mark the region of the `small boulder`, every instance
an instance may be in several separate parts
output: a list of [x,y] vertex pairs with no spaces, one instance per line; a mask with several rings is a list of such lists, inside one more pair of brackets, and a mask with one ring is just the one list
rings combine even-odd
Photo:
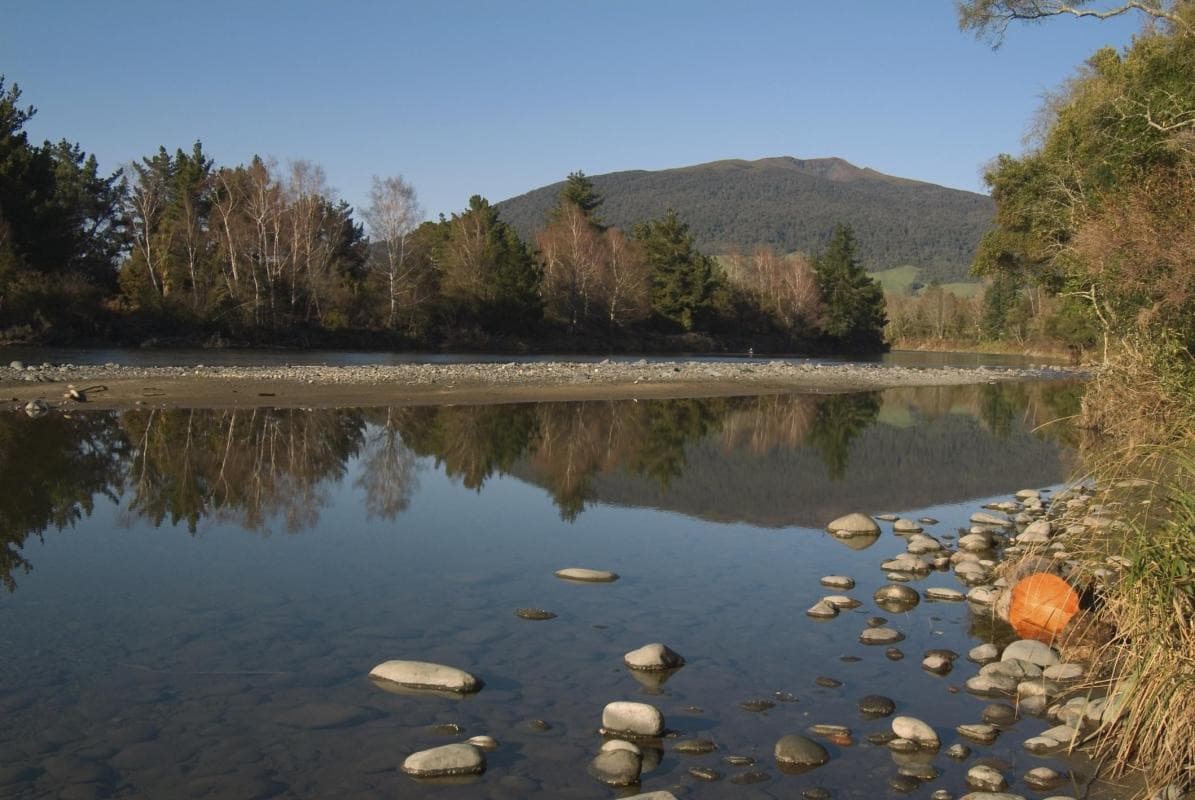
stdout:
[[848,576],[834,575],[829,575],[821,578],[820,581],[821,585],[831,588],[843,590],[849,590],[855,587],[856,583],[854,579]]
[[413,777],[422,778],[435,778],[452,776],[482,774],[485,770],[486,764],[484,755],[481,750],[473,745],[465,743],[456,743],[417,752],[405,759],[401,767],[403,772]]
[[776,743],[774,750],[775,760],[782,766],[802,768],[810,768],[822,765],[829,761],[829,753],[821,744],[805,736],[798,734],[791,734],[783,737]]
[[680,668],[685,664],[685,660],[677,653],[662,643],[651,643],[624,654],[624,664],[631,669],[645,671],[660,671]]
[[1054,650],[1042,642],[1030,639],[1022,639],[1009,644],[1001,654],[1001,661],[1007,661],[1014,659],[1019,659],[1044,668],[1060,663],[1060,659]]
[[566,580],[581,582],[612,582],[618,580],[619,575],[613,572],[604,570],[598,570],[575,567],[571,567],[558,570],[554,573],[556,577]]
[[920,596],[916,590],[902,584],[888,584],[878,588],[874,594],[875,603],[889,612],[905,611],[917,606],[920,600]]
[[905,638],[903,634],[894,629],[886,627],[866,628],[859,636],[859,640],[862,644],[869,645],[886,645],[898,643]]
[[659,710],[648,704],[625,701],[617,701],[608,704],[603,710],[602,719],[602,733],[609,735],[623,735],[639,738],[659,737],[664,731],[664,719]]
[[892,729],[896,736],[916,742],[921,747],[936,749],[940,743],[939,737],[928,724],[916,718],[907,716],[894,717],[891,723]]
[[589,774],[600,782],[609,786],[618,787],[632,786],[639,783],[642,766],[642,755],[623,748],[601,751],[591,762],[588,768]]
[[878,524],[868,515],[856,512],[838,518],[830,522],[827,526],[827,530],[838,535],[877,535],[881,532]]
[[441,691],[463,694],[478,692],[482,687],[482,682],[472,675],[460,669],[428,662],[401,660],[391,660],[375,666],[369,674],[373,680],[392,683],[407,689]]
[[992,792],[999,792],[1009,787],[1007,781],[999,771],[987,765],[976,765],[968,770],[965,780],[969,787],[978,790]]

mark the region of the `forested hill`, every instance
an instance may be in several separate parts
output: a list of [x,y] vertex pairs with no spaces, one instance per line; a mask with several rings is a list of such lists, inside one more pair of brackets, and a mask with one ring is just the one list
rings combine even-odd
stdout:
[[[626,228],[642,220],[658,218],[671,206],[688,223],[700,249],[715,255],[766,243],[784,251],[813,252],[825,246],[837,222],[850,223],[857,235],[859,255],[866,269],[874,271],[905,265],[921,267],[923,282],[936,277],[944,282],[966,279],[977,243],[992,221],[995,206],[988,196],[888,175],[835,158],[809,159],[778,157],[754,161],[728,160],[659,171],[636,170],[589,176],[606,199],[598,214],[605,223]],[[562,181],[498,203],[501,216],[530,240],[558,199]]]

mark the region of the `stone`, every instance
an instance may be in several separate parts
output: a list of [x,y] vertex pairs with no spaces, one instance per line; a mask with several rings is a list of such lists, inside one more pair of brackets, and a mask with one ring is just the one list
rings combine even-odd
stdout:
[[728,755],[723,758],[724,762],[732,766],[750,766],[755,764],[756,762],[754,758],[750,756],[740,755]]
[[15,370],[25,370],[25,365],[20,360],[14,360],[10,362],[9,368]]
[[1045,767],[1038,767],[1028,771],[1023,778],[1024,782],[1032,788],[1041,791],[1049,790],[1059,785],[1065,780],[1065,776],[1052,769]]
[[859,700],[858,705],[858,709],[863,716],[871,719],[889,716],[895,711],[895,703],[890,699],[884,696],[874,695],[868,695]]
[[962,796],[959,800],[1027,800],[1023,796],[1002,792],[996,792],[979,791],[975,792],[971,792]]
[[972,524],[1004,528],[1011,526],[1011,522],[1006,516],[993,514],[985,512],[976,512],[969,517]]
[[967,597],[968,602],[974,603],[980,605],[992,605],[996,603],[1000,593],[992,586],[981,585],[972,587],[968,592]]
[[999,658],[1000,652],[998,648],[993,644],[989,643],[985,643],[972,648],[968,653],[967,658],[971,661],[982,664],[990,663],[995,661]]
[[876,590],[873,597],[877,605],[891,612],[905,611],[918,605],[920,601],[920,596],[918,592],[910,587],[899,584],[887,584]]
[[601,752],[591,761],[588,770],[589,774],[601,783],[615,787],[624,787],[638,784],[642,768],[642,757],[638,754],[625,749],[616,749]]
[[888,522],[894,522],[898,519],[897,515],[889,513],[875,515],[875,519]]
[[775,707],[775,703],[769,700],[760,698],[744,701],[740,704],[740,708],[747,711],[757,713],[767,711]]
[[533,608],[518,608],[514,613],[517,617],[528,620],[539,621],[551,620],[557,617],[555,613],[543,609]]
[[605,706],[602,716],[602,725],[603,733],[614,735],[622,734],[640,738],[661,736],[664,730],[664,719],[659,710],[649,704],[625,701],[616,701]]
[[1000,731],[995,725],[984,723],[975,723],[971,724],[961,724],[956,727],[956,732],[968,739],[984,744],[990,744],[996,741],[999,735]]
[[1029,738],[1023,742],[1023,746],[1026,751],[1035,754],[1044,754],[1056,749],[1060,746],[1056,740],[1040,736]]
[[413,777],[422,778],[434,778],[451,776],[480,774],[485,771],[486,763],[484,755],[480,749],[468,743],[455,743],[414,753],[405,759],[401,766],[403,772]]
[[806,615],[816,619],[830,619],[836,617],[839,613],[838,609],[822,600],[816,603],[805,611]]
[[612,739],[603,743],[599,750],[601,752],[610,752],[618,750],[624,750],[632,753],[638,756],[642,756],[642,749],[637,745],[629,741],[618,739]]
[[851,577],[838,575],[829,575],[821,578],[820,581],[821,585],[831,588],[843,590],[849,590],[854,588],[856,584],[855,580]]
[[867,628],[859,635],[859,640],[862,644],[869,645],[883,645],[894,644],[901,641],[905,638],[903,634],[891,628],[886,627]]
[[966,680],[965,685],[968,692],[982,696],[1009,695],[1015,692],[1018,683],[1015,679],[997,673],[988,675],[977,675]]
[[771,776],[760,770],[750,770],[730,778],[731,782],[738,785],[748,785],[762,783],[771,779]]
[[493,751],[498,749],[499,743],[493,737],[486,735],[478,735],[467,739],[466,743],[474,746],[483,751]]
[[1007,781],[999,771],[987,765],[976,765],[968,770],[965,780],[968,787],[978,790],[992,792],[999,792],[1009,787]]
[[790,734],[781,738],[775,745],[774,754],[776,760],[781,766],[803,767],[810,768],[822,765],[829,761],[830,757],[828,751],[819,743],[805,736],[798,734]]
[[390,660],[377,665],[370,671],[369,676],[374,680],[392,683],[407,689],[443,691],[461,694],[469,694],[479,691],[482,687],[482,682],[472,675],[462,670],[456,668],[428,662],[401,660]]
[[815,680],[815,684],[824,688],[838,688],[843,685],[842,681],[826,676],[818,676]]
[[714,769],[706,767],[690,767],[688,771],[691,776],[698,780],[706,782],[716,782],[722,778],[722,774]]
[[924,591],[926,597],[932,600],[943,601],[962,601],[967,598],[963,593],[958,590],[947,587],[928,587]]
[[894,791],[902,793],[910,793],[915,791],[920,788],[921,782],[917,779],[907,775],[898,774],[889,778],[888,782],[888,787]]
[[953,660],[937,654],[926,656],[922,661],[922,667],[929,672],[940,675],[945,675],[951,671],[953,667]]
[[903,651],[896,647],[890,647],[885,652],[885,657],[892,661],[901,661],[904,657]]
[[1017,711],[1012,706],[1002,703],[991,703],[986,706],[981,713],[981,718],[987,723],[1006,727],[1015,723],[1017,719]]
[[942,550],[942,546],[940,542],[934,538],[924,534],[919,533],[911,536],[908,541],[907,546],[907,551],[912,554],[917,555],[936,552]]
[[1001,656],[1001,661],[1007,661],[1014,658],[1022,660],[1043,668],[1060,663],[1060,659],[1055,651],[1047,645],[1040,641],[1028,639],[1016,640],[1006,647]]
[[1023,489],[1016,492],[1015,496],[1017,499],[1022,501],[1036,499],[1040,498],[1040,491],[1033,489]]
[[849,610],[859,607],[862,603],[855,599],[845,595],[830,595],[823,598],[821,601],[827,604],[838,610]]
[[851,735],[851,730],[845,726],[833,724],[820,723],[810,726],[809,732],[815,735],[825,737],[834,740],[847,740]]
[[891,723],[892,730],[898,737],[914,741],[921,747],[936,749],[940,743],[939,737],[929,725],[917,718],[906,716],[894,717]]
[[685,665],[685,660],[677,653],[662,643],[651,643],[629,652],[624,655],[624,664],[631,669],[646,671],[659,671],[677,669]]
[[981,552],[991,549],[992,544],[991,539],[987,534],[975,533],[970,533],[961,537],[958,541],[958,545],[962,550],[970,552]]
[[1083,677],[1084,673],[1084,669],[1081,665],[1072,663],[1061,663],[1047,667],[1044,671],[1044,677],[1050,680],[1062,682],[1069,682],[1077,680]]
[[964,744],[956,743],[946,749],[945,754],[950,758],[961,761],[969,758],[972,752],[970,747]]
[[598,582],[602,583],[615,581],[619,579],[619,575],[611,571],[574,567],[559,569],[554,573],[556,577],[566,580],[581,582]]
[[673,747],[674,752],[690,755],[697,755],[709,753],[716,750],[717,746],[712,740],[704,738],[699,738],[695,739],[686,739],[678,741]]
[[912,520],[904,518],[899,518],[893,524],[893,530],[898,533],[918,533],[922,531],[922,527]]
[[1060,745],[1069,746],[1078,740],[1080,736],[1080,732],[1076,729],[1066,725],[1059,725],[1042,732],[1039,736],[1056,742]]
[[827,526],[827,530],[838,535],[877,535],[881,532],[878,524],[868,515],[856,512],[838,518],[830,522]]
[[36,419],[46,414],[49,409],[46,403],[39,399],[35,399],[28,402],[24,407],[24,411],[28,417]]

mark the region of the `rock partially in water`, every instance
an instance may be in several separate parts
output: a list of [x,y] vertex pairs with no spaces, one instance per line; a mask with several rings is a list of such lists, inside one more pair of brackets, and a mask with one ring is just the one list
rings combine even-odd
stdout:
[[816,603],[805,612],[807,616],[817,619],[830,619],[836,617],[839,613],[838,609],[822,600]]
[[895,710],[895,703],[890,699],[884,696],[872,694],[861,698],[858,703],[858,709],[863,716],[870,719],[885,717],[891,715]]
[[722,774],[718,771],[714,769],[706,767],[690,767],[688,771],[691,776],[698,780],[705,782],[715,782],[721,780]]
[[1046,668],[1044,671],[1044,677],[1048,679],[1060,682],[1069,682],[1077,680],[1083,677],[1084,673],[1084,669],[1080,664],[1070,663],[1061,663]]
[[762,699],[751,699],[741,702],[739,707],[744,710],[757,713],[766,711],[774,708],[776,704],[770,700]]
[[1006,727],[1010,726],[1016,722],[1018,716],[1016,709],[1007,704],[1001,703],[991,703],[985,707],[981,713],[981,718],[986,722],[995,725]]
[[556,577],[567,580],[581,582],[595,582],[599,583],[612,582],[618,580],[620,576],[611,571],[574,567],[559,569],[554,573]]
[[819,766],[828,762],[830,758],[828,751],[819,743],[805,736],[798,734],[790,734],[781,738],[775,745],[774,754],[777,762],[782,766],[802,768],[811,768]]
[[901,584],[887,584],[877,589],[873,596],[876,604],[890,612],[899,612],[906,611],[918,605],[920,601],[920,595],[915,589]]
[[517,617],[528,620],[539,621],[551,620],[558,616],[554,613],[545,609],[533,608],[518,608],[514,613]]
[[461,694],[469,694],[479,691],[482,687],[482,682],[469,673],[453,667],[427,662],[403,660],[390,660],[375,666],[369,674],[372,679],[397,685],[406,689],[439,691]]
[[1008,661],[1012,659],[1022,660],[1043,668],[1060,663],[1060,659],[1054,650],[1042,642],[1030,639],[1023,639],[1015,641],[1006,647],[1001,656],[1001,661]]
[[484,773],[486,766],[485,757],[481,750],[471,744],[463,743],[456,743],[417,752],[405,759],[401,767],[403,772],[413,777],[422,778],[434,778],[464,775],[472,775]]
[[815,678],[815,684],[824,688],[838,688],[843,685],[842,681],[828,676],[819,676]]
[[848,576],[836,575],[829,575],[821,578],[820,581],[821,585],[831,588],[843,590],[849,590],[854,588],[856,584],[854,579]]
[[950,758],[960,761],[966,760],[972,753],[971,748],[966,745],[959,743],[955,743],[946,749],[945,754]]
[[944,601],[962,601],[967,598],[963,593],[958,590],[947,587],[929,587],[924,590],[926,597],[933,600]]
[[921,781],[911,776],[901,774],[897,774],[889,778],[887,784],[892,790],[901,793],[912,793],[921,787]]
[[684,666],[685,660],[680,655],[662,643],[651,643],[624,654],[624,664],[631,669],[651,672],[658,671],[674,670]]
[[976,695],[987,696],[1010,695],[1015,692],[1017,684],[1016,680],[1005,675],[1004,674],[976,675],[966,681],[965,686],[968,691]]
[[922,666],[925,670],[938,675],[944,675],[949,673],[953,667],[953,661],[941,655],[927,655],[922,662]]
[[980,605],[992,605],[996,603],[1002,593],[992,586],[980,585],[971,588],[967,594],[967,601]]
[[968,739],[984,744],[990,744],[994,742],[999,735],[1000,731],[995,725],[984,723],[973,723],[971,724],[961,724],[956,727],[956,731],[962,736]]
[[677,800],[676,796],[671,792],[664,790],[659,790],[650,792],[637,794],[622,798],[622,800]]
[[1011,527],[1011,522],[1006,516],[993,514],[985,512],[977,512],[971,515],[970,520],[973,524],[1003,528]]
[[9,368],[15,370],[24,370],[25,367],[24,363],[18,360],[14,360],[10,362]]
[[989,643],[985,643],[974,647],[968,652],[968,659],[976,663],[985,664],[998,660],[1000,652],[996,645]]
[[838,518],[830,522],[827,526],[827,530],[834,534],[843,536],[864,535],[877,535],[881,532],[878,524],[869,516],[858,511]]
[[1001,792],[992,792],[981,791],[977,792],[972,792],[964,795],[958,800],[1026,800],[1024,796]]
[[659,710],[649,704],[627,701],[617,701],[608,704],[603,710],[602,719],[602,732],[609,735],[626,735],[638,738],[662,736],[664,729],[664,719]]
[[921,526],[912,520],[905,518],[899,518],[893,524],[893,530],[898,533],[920,533],[923,529]]
[[591,762],[588,768],[589,774],[601,783],[615,787],[622,787],[631,786],[639,783],[642,766],[642,759],[639,754],[625,749],[615,749],[599,752]]
[[689,755],[699,755],[713,752],[717,749],[717,745],[712,740],[704,738],[697,738],[695,739],[687,739],[679,741],[673,746],[673,750],[678,753]]
[[638,756],[642,756],[643,751],[639,746],[629,741],[618,739],[612,739],[603,743],[601,747],[599,748],[600,752],[610,752],[618,750],[624,750],[632,753]]
[[731,783],[738,785],[751,785],[765,782],[771,779],[771,776],[760,770],[751,770],[739,774],[731,778]]
[[969,787],[977,790],[991,792],[1000,792],[1009,787],[1007,781],[999,771],[987,765],[976,765],[968,770],[965,780]]
[[904,657],[903,651],[896,647],[890,647],[885,652],[885,657],[892,661],[901,661]]
[[1038,767],[1028,771],[1024,776],[1024,782],[1032,788],[1039,791],[1047,791],[1060,785],[1065,781],[1066,776],[1054,770],[1047,767]]
[[49,408],[46,403],[39,399],[35,399],[28,402],[24,407],[24,411],[28,417],[36,419],[48,413]]
[[728,755],[723,758],[724,762],[732,766],[750,766],[755,764],[756,762],[754,758],[750,756],[740,755]]
[[909,716],[899,716],[894,718],[891,723],[892,730],[898,737],[914,741],[921,747],[932,749],[938,748],[940,744],[939,737],[929,725],[923,721]]
[[883,645],[894,644],[901,641],[905,638],[903,634],[896,630],[888,627],[866,628],[859,636],[859,641],[866,645]]
[[838,610],[850,610],[859,607],[862,603],[855,599],[845,595],[827,595],[821,601],[827,604]]
[[499,744],[497,740],[490,736],[486,735],[478,735],[467,739],[466,743],[474,746],[483,751],[493,751],[499,749]]

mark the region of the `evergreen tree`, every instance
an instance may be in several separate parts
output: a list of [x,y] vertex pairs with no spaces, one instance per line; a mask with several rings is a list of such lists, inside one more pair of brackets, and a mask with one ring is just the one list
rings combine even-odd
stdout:
[[714,294],[720,283],[714,260],[697,250],[687,225],[670,209],[662,219],[636,225],[635,237],[642,242],[652,279],[652,309],[657,316],[678,325],[685,331],[701,329],[707,321],[712,311]]
[[813,259],[824,310],[821,328],[824,334],[838,343],[852,350],[880,350],[884,349],[883,332],[886,321],[884,296],[880,284],[868,276],[857,259],[854,234],[850,226],[839,224],[835,229],[828,248]]
[[579,208],[592,224],[601,226],[600,220],[595,213],[597,209],[604,202],[604,198],[597,190],[591,179],[586,176],[583,172],[579,170],[568,175],[565,184],[561,190],[557,205],[549,215],[549,219],[553,221],[559,219],[563,209],[570,203]]

